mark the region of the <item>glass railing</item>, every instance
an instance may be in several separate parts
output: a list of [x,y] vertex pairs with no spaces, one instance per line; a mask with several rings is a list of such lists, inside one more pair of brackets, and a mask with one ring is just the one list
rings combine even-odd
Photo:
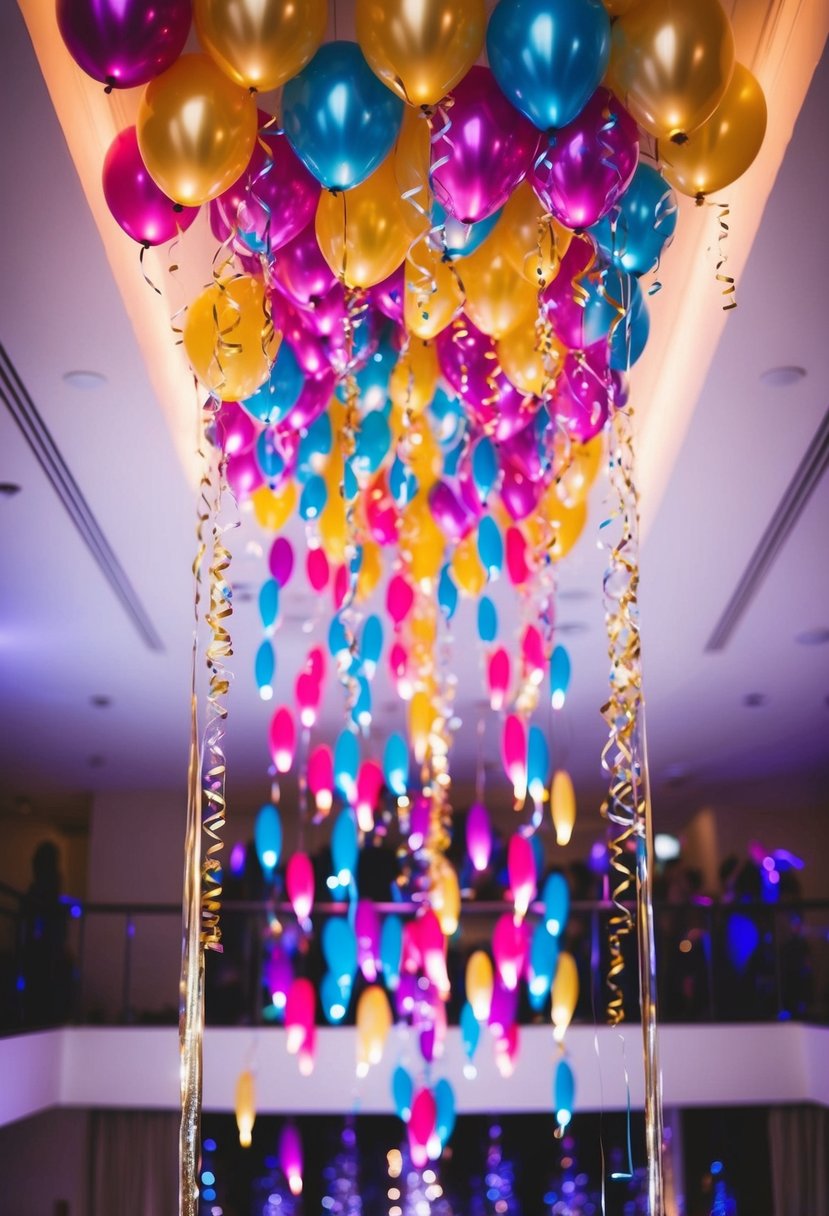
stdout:
[[[173,1024],[177,1018],[181,909],[177,904],[96,904],[65,900],[46,917],[31,911],[18,893],[0,887],[0,1028],[5,1033],[58,1024]],[[655,909],[660,1015],[663,1022],[711,1022],[797,1020],[829,1024],[829,901],[800,900],[791,902],[658,904]],[[207,955],[207,1022],[216,1025],[253,1025],[274,1019],[274,1006],[264,978],[275,941],[290,958],[293,972],[320,981],[325,969],[318,930],[329,917],[347,915],[347,903],[318,904],[313,911],[314,933],[302,934],[288,903],[225,901],[222,912],[224,953]],[[574,1022],[603,1021],[607,994],[607,936],[614,905],[602,900],[573,901],[562,945],[576,960],[581,986]],[[462,1003],[465,963],[473,949],[488,948],[497,919],[512,908],[505,901],[465,901],[459,931],[448,943],[448,968],[453,990],[448,1009],[449,1023],[457,1021]],[[635,933],[625,940],[626,964],[620,979],[628,1020],[638,1018]],[[517,1019],[524,1024],[547,1019],[548,1002],[536,1013],[523,984]],[[393,902],[375,905],[381,915],[413,916],[416,905]],[[358,975],[346,1024],[351,1020],[362,982]],[[532,906],[528,919],[534,923],[544,912],[540,904]]]

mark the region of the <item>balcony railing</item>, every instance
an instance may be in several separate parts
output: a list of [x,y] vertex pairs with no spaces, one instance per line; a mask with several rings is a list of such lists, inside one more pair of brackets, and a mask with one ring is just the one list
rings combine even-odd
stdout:
[[[37,925],[20,894],[0,885],[0,1029],[6,1033],[57,1024],[162,1024],[176,1021],[181,912],[178,904],[106,904],[64,900],[46,924]],[[829,1024],[829,901],[802,900],[772,904],[700,902],[656,905],[655,914],[661,1020],[668,1022],[712,1022],[798,1020]],[[225,901],[222,912],[224,953],[209,955],[207,966],[207,1021],[215,1025],[256,1025],[273,1018],[273,1007],[264,982],[266,959],[277,938],[292,956],[295,974],[321,979],[325,968],[317,933],[303,935],[288,903]],[[577,961],[581,989],[574,1022],[601,1021],[607,996],[607,922],[615,907],[605,900],[573,901],[563,943]],[[449,942],[448,965],[453,990],[448,1009],[449,1023],[456,1022],[462,1005],[465,963],[471,951],[489,945],[494,924],[511,906],[503,901],[465,901],[460,930]],[[627,961],[621,980],[628,1020],[638,1018],[635,934],[626,943]],[[324,903],[313,908],[315,930],[329,917],[346,915],[346,903]],[[523,1024],[546,1019],[549,1008],[534,1012],[524,990],[517,1015]],[[413,915],[415,904],[392,902],[376,905],[380,914]],[[531,921],[544,913],[540,903],[529,910]]]

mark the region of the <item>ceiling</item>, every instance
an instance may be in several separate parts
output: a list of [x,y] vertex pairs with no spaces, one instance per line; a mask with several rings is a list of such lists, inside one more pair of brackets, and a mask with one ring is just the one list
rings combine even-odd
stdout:
[[[0,127],[5,189],[0,197],[5,272],[0,339],[76,485],[122,573],[120,599],[106,580],[8,410],[0,410],[0,482],[18,483],[22,492],[0,500],[6,571],[0,638],[5,711],[0,746],[4,777],[0,808],[12,814],[22,798],[43,813],[74,813],[96,789],[181,787],[186,768],[196,512],[192,480],[196,403],[173,347],[167,316],[143,279],[135,246],[115,245],[114,224],[98,210],[77,148],[95,133],[100,95],[60,124],[19,10],[0,6],[0,109],[15,118]],[[829,645],[802,646],[796,636],[829,627],[829,563],[826,559],[829,479],[823,474],[721,651],[705,649],[829,408],[824,286],[829,279],[829,246],[825,232],[825,116],[829,109],[829,58],[823,54],[775,182],[796,109],[775,127],[776,158],[731,193],[731,265],[738,268],[738,309],[723,316],[715,279],[717,222],[714,208],[683,210],[684,231],[663,261],[664,290],[653,299],[654,338],[634,384],[640,415],[646,536],[642,558],[642,619],[652,777],[659,821],[674,827],[700,805],[824,807],[829,765]],[[560,570],[559,631],[573,658],[573,690],[551,733],[555,760],[571,769],[582,798],[601,796],[602,705],[607,671],[601,597],[604,556],[596,546],[605,488],[596,488],[589,528]],[[252,674],[258,631],[255,598],[269,541],[242,510],[240,527],[230,533],[235,591],[233,684],[227,738],[231,795],[255,798],[266,790],[268,708],[258,700]],[[767,67],[770,108],[791,103],[788,29],[814,9],[822,34],[798,72],[801,97],[829,24],[826,5],[767,4],[752,30]],[[279,637],[279,682],[287,700],[308,643],[325,635],[319,602],[296,575]],[[456,644],[460,719],[453,769],[461,785],[474,779],[482,682],[478,649]],[[366,749],[378,751],[389,728],[403,726],[404,708],[381,686],[377,727]],[[808,373],[789,389],[768,387],[760,374],[779,365],[799,365]],[[341,691],[331,680],[320,733],[331,737],[341,722]],[[72,370],[95,370],[107,379],[95,390],[74,388],[62,378]],[[464,603],[455,621],[456,638],[474,630],[473,607]],[[145,616],[161,647],[152,650],[136,627],[134,614]],[[497,755],[497,723],[487,722],[485,753]],[[733,6],[739,37],[747,5]],[[185,287],[164,282],[169,299]],[[507,611],[508,588],[495,594]]]

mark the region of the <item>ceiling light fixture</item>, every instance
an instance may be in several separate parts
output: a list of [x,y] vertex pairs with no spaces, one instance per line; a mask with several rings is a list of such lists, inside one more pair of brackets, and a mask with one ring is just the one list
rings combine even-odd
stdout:
[[101,694],[90,696],[90,702],[93,707],[100,708],[109,708],[112,703],[111,697]]
[[0,482],[0,496],[11,498],[17,495],[21,491],[21,487],[19,484],[10,482]]
[[746,707],[753,708],[758,708],[764,706],[766,703],[767,699],[766,695],[758,692],[754,692],[745,695],[743,699],[743,703]]
[[806,369],[793,365],[785,365],[768,369],[760,374],[760,381],[767,386],[777,388],[784,388],[792,386],[806,376]]
[[62,380],[71,387],[80,391],[90,391],[98,389],[107,383],[107,377],[99,372],[88,370],[79,369],[69,371],[63,374]]
[[825,627],[816,627],[798,633],[795,637],[795,641],[799,644],[805,646],[817,646],[829,643],[829,628]]

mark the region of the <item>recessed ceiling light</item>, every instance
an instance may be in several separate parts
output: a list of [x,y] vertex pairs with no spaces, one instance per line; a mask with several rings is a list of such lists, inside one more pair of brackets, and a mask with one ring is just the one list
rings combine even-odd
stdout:
[[767,699],[766,695],[758,692],[746,694],[743,699],[743,703],[746,707],[753,708],[761,707],[766,704]]
[[563,635],[573,636],[587,632],[588,628],[586,622],[575,621],[570,622],[560,622],[555,625],[555,631]]
[[107,378],[104,374],[94,371],[77,369],[69,371],[63,374],[63,379],[65,383],[76,389],[83,391],[95,390],[101,387],[107,382]]
[[111,706],[112,700],[109,696],[101,694],[90,696],[90,701],[91,705],[97,708],[107,708]]
[[787,365],[770,368],[760,374],[760,381],[767,386],[778,388],[790,387],[806,376],[806,369],[793,365]]
[[825,627],[819,627],[807,630],[801,632],[795,636],[795,641],[799,644],[805,646],[816,646],[829,643],[829,628]]
[[0,482],[0,495],[9,498],[13,497],[21,491],[21,487],[19,484],[10,482]]
[[91,768],[99,768],[103,767],[105,760],[103,756],[99,755],[93,755],[88,758],[88,763]]

